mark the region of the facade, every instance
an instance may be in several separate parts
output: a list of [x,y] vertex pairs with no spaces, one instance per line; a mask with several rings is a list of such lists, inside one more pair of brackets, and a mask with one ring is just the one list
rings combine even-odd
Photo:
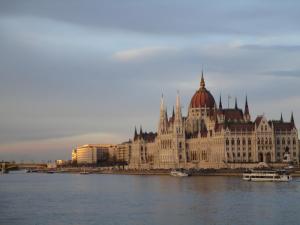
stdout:
[[96,145],[88,144],[89,145],[84,145],[76,148],[72,153],[72,160],[73,158],[73,153],[75,156],[75,151],[76,153],[77,164],[94,164],[102,162],[108,161],[110,156],[110,152],[114,152],[115,145],[105,144],[100,144]]
[[160,114],[157,132],[143,132],[141,127],[139,134],[135,128],[134,137],[132,143],[128,143],[126,148],[131,148],[129,159],[129,168],[136,169],[151,168],[155,169],[162,168],[203,168],[207,167],[220,168],[232,163],[285,162],[290,162],[299,163],[299,146],[298,133],[294,122],[293,113],[289,122],[284,122],[282,117],[278,120],[268,120],[265,115],[257,116],[254,121],[251,118],[247,98],[245,100],[244,110],[239,108],[236,99],[234,108],[224,108],[220,97],[218,108],[213,95],[206,89],[203,74],[202,75],[200,86],[192,98],[188,108],[188,113],[185,118],[181,112],[181,107],[179,94],[177,94],[176,102],[176,106],[173,110],[172,114],[169,118],[162,96],[160,108]]
[[117,163],[118,162],[120,162],[128,164],[131,156],[131,152],[132,142],[130,139],[128,142],[124,142],[120,144],[117,145],[115,154]]

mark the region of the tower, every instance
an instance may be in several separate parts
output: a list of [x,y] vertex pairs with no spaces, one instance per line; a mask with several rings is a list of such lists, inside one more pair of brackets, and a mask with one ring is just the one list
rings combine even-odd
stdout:
[[244,119],[247,123],[248,122],[252,119],[251,118],[249,111],[248,103],[247,98],[247,94],[246,96],[245,105],[244,115]]

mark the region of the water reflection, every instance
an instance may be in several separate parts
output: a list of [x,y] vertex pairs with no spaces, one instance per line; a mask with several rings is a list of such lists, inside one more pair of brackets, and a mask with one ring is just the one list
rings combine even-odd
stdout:
[[15,174],[0,177],[0,224],[24,224],[153,224],[275,224],[297,224],[300,219],[299,212],[300,208],[297,199],[300,195],[300,184],[297,179],[290,183],[263,183],[247,182],[235,177],[197,177],[181,178],[166,176],[141,176],[107,175],[90,175],[86,176],[66,174]]

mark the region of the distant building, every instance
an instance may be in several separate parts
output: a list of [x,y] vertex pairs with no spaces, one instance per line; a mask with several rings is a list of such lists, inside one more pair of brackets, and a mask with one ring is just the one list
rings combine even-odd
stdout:
[[77,149],[73,149],[72,152],[72,154],[71,159],[72,163],[76,163],[77,161]]
[[129,162],[131,155],[131,151],[132,141],[130,140],[126,142],[124,142],[122,143],[117,145],[116,154],[115,153],[116,157],[116,161],[118,162],[129,163]]
[[175,110],[169,118],[162,96],[160,108],[160,114],[157,132],[143,132],[141,127],[139,134],[135,128],[134,137],[132,143],[118,145],[119,151],[119,158],[126,159],[125,149],[131,149],[129,159],[129,167],[139,169],[146,168],[205,168],[209,167],[214,168],[226,167],[226,165],[237,163],[257,163],[261,162],[270,163],[290,162],[299,163],[299,151],[298,132],[294,120],[293,113],[289,122],[283,120],[282,115],[279,120],[268,120],[265,115],[257,116],[254,121],[251,118],[248,102],[246,96],[244,110],[238,107],[237,99],[233,108],[226,108],[222,106],[221,95],[218,107],[212,94],[206,89],[203,73],[199,88],[195,93],[190,102],[187,116],[182,116],[181,109],[180,98],[177,94]]
[[89,144],[78,147],[72,151],[72,162],[73,160],[73,156],[75,160],[75,154],[76,156],[76,160],[78,164],[95,164],[108,161],[110,156],[110,152],[114,152],[115,145],[107,144]]

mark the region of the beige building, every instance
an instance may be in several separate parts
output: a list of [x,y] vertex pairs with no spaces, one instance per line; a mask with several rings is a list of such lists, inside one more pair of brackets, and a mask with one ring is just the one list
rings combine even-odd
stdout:
[[206,89],[203,74],[202,76],[199,89],[194,94],[188,107],[188,113],[186,117],[182,116],[181,109],[180,98],[177,94],[176,102],[176,106],[169,118],[162,96],[160,108],[160,116],[158,125],[158,129],[156,133],[147,133],[140,130],[139,135],[136,129],[132,143],[127,143],[126,148],[131,148],[129,160],[129,168],[201,168],[208,167],[219,168],[234,163],[283,162],[290,161],[295,163],[299,163],[299,148],[298,133],[294,121],[293,113],[289,122],[284,121],[282,117],[278,120],[268,120],[266,116],[257,116],[254,121],[251,118],[247,98],[245,100],[244,111],[239,107],[236,99],[234,108],[223,108],[221,98],[218,107],[212,94]]
[[110,156],[114,150],[115,149],[115,145],[107,144],[87,144],[89,145],[84,145],[76,148],[76,149],[72,151],[72,161],[76,156],[77,163],[80,164],[94,164],[102,162],[108,161]]
[[130,139],[128,142],[124,142],[120,144],[117,145],[116,152],[115,151],[116,160],[117,162],[121,162],[126,163],[128,164],[131,156],[131,152],[132,142]]

